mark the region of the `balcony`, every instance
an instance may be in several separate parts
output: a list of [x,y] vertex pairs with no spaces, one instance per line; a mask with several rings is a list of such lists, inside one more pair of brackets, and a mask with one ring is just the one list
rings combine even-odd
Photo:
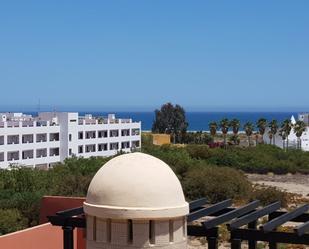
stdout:
[[22,127],[33,127],[34,126],[34,122],[32,121],[22,121]]
[[37,149],[36,152],[36,158],[48,157],[47,156],[47,149],[46,148],[44,149]]
[[110,137],[118,137],[119,135],[119,131],[117,130],[110,130]]
[[19,135],[10,135],[8,136],[7,137],[7,144],[19,144]]
[[138,140],[136,141],[132,141],[132,148],[139,148],[140,146],[140,141]]
[[52,156],[59,156],[59,148],[50,148],[50,150],[49,155]]
[[130,136],[130,129],[124,129],[122,130],[121,131],[121,136]]
[[107,151],[108,149],[108,144],[106,143],[102,144],[98,144],[98,151]]
[[8,152],[7,155],[7,160],[10,161],[19,160],[19,151],[11,151],[13,152]]
[[33,150],[24,150],[26,151],[22,151],[22,159],[32,159],[34,157],[34,153]]
[[108,131],[106,130],[100,130],[102,131],[98,131],[98,138],[100,138],[104,137],[104,138],[108,137]]
[[85,150],[87,153],[94,152],[96,151],[96,147],[95,144],[91,144],[93,145],[87,145],[85,146]]
[[118,150],[119,148],[119,144],[117,143],[110,143],[110,150]]
[[37,134],[36,137],[36,141],[37,143],[42,142],[46,142],[47,140],[47,134],[45,133],[41,133],[43,134]]
[[50,141],[59,141],[59,133],[50,133]]
[[25,135],[22,135],[22,143],[25,144],[29,143],[33,143],[34,139],[33,134],[29,134]]
[[91,139],[96,138],[96,131],[89,131],[85,133],[86,137],[86,139]]
[[136,128],[138,129],[132,129],[132,136],[136,135],[140,135],[140,129]]
[[122,149],[126,149],[130,148],[130,142],[128,141],[124,142],[123,143],[122,141],[121,146]]

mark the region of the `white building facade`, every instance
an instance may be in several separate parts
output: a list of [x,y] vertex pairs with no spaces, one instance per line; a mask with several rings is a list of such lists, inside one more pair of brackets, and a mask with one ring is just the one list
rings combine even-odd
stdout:
[[141,146],[141,122],[133,122],[132,119],[116,119],[115,114],[109,114],[107,118],[96,118],[89,114],[83,117],[79,117],[78,113],[70,112],[42,112],[36,117],[19,113],[0,113],[0,168],[6,168],[13,164],[28,166],[33,167],[47,168],[58,162],[62,162],[67,158],[74,156],[88,158],[94,156],[111,156],[116,154],[120,151],[127,152],[138,150]]
[[[309,113],[302,113],[298,114],[298,120],[302,121],[307,125],[306,130],[305,130],[300,138],[301,148],[304,151],[309,151]],[[281,148],[283,148],[283,144],[284,144],[286,148],[287,144],[289,148],[296,148],[297,146],[297,137],[295,133],[293,128],[292,127],[290,134],[287,139],[283,140],[281,136],[279,136],[279,131],[275,136],[275,145]],[[270,143],[268,135],[269,128],[267,128],[263,138],[266,143]],[[293,115],[291,118],[291,122],[293,125],[297,122]]]

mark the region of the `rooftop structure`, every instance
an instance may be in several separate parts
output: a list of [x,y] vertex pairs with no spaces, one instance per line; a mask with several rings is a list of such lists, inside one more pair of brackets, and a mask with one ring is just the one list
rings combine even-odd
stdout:
[[186,216],[189,212],[189,205],[185,200],[181,185],[178,179],[169,166],[162,161],[152,156],[141,153],[133,153],[119,156],[106,163],[96,174],[90,184],[86,200],[84,203],[84,210],[86,215],[87,231],[87,249],[102,248],[115,248],[119,249],[126,248],[186,248]]
[[119,151],[129,152],[141,147],[141,122],[133,122],[132,119],[117,119],[114,114],[109,114],[107,118],[96,118],[89,114],[82,117],[78,116],[78,113],[62,112],[42,112],[36,117],[19,113],[0,113],[0,168],[6,168],[11,164],[18,164],[33,167],[40,167],[47,168],[56,163],[64,161],[65,159],[74,155],[79,157],[104,156],[109,156],[114,155]]

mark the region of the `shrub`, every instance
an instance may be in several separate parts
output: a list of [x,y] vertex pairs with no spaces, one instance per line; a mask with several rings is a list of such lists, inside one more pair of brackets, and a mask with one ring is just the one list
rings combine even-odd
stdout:
[[288,198],[287,193],[282,191],[275,187],[254,186],[253,191],[253,196],[252,194],[253,199],[255,199],[260,200],[262,205],[267,205],[280,200],[282,208],[283,207],[287,207],[288,202]]
[[251,191],[251,184],[244,175],[240,172],[236,170],[230,168],[224,167],[212,167],[206,166],[204,167],[197,167],[190,170],[186,175],[183,181],[183,186],[186,197],[190,200],[206,197],[212,203],[224,200],[225,199],[230,198],[238,200],[241,199],[248,199],[250,195]]

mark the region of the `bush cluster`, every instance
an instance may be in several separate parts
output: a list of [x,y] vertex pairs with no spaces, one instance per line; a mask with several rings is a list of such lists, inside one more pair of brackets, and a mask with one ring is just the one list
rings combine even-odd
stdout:
[[[205,144],[191,144],[183,147],[179,147],[171,145],[157,146],[152,145],[150,137],[145,137],[143,141],[142,151],[159,158],[169,164],[180,180],[182,184],[186,198],[190,200],[205,197],[211,202],[217,202],[229,198],[236,200],[247,201],[253,198],[259,199],[265,204],[278,200],[285,204],[285,194],[275,189],[254,189],[242,172],[265,173],[271,171],[277,173],[298,172],[309,173],[309,153],[298,151],[290,151],[286,152],[273,146],[265,145],[249,148],[230,148],[226,150],[218,148],[211,149]],[[96,172],[109,158],[71,158],[47,171],[18,167],[7,170],[0,170],[0,234],[3,234],[38,224],[40,201],[43,195],[85,196],[90,182]]]

